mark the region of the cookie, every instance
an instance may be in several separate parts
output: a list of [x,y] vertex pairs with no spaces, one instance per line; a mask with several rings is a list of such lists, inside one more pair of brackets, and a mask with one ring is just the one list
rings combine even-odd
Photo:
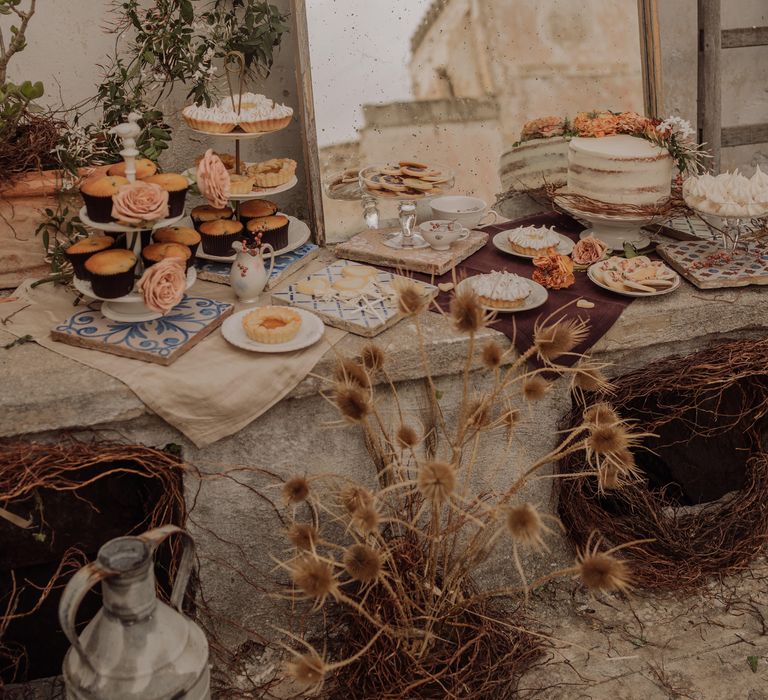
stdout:
[[427,191],[433,188],[432,184],[421,179],[415,178],[403,178],[403,184],[412,189],[420,191]]
[[297,292],[311,296],[321,296],[327,293],[330,289],[330,283],[325,277],[311,277],[299,281],[296,286]]
[[398,176],[386,175],[382,175],[379,182],[383,189],[395,192],[401,192],[407,189],[407,187],[404,183],[404,179]]

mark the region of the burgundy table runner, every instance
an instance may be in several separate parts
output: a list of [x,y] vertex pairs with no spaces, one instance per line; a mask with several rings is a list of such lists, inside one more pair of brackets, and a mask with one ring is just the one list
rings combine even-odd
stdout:
[[[545,318],[568,303],[580,298],[594,302],[595,307],[591,309],[579,308],[573,303],[552,319],[577,317],[589,321],[589,335],[574,351],[580,353],[585,353],[608,331],[633,299],[613,294],[598,287],[588,279],[586,272],[575,271],[575,285],[563,290],[548,290],[549,295],[545,304],[535,309],[513,313],[499,314],[492,327],[502,332],[513,341],[520,352],[527,350],[532,342],[534,325],[538,318]],[[458,265],[456,271],[458,279],[469,276],[494,271],[508,271],[530,279],[535,268],[530,260],[509,255],[496,249],[492,241],[493,236],[499,232],[522,226],[551,226],[576,241],[583,226],[567,215],[550,212],[496,225],[487,226],[481,229],[491,235],[486,246]],[[437,301],[441,308],[447,309],[450,299],[450,294],[442,292]],[[572,365],[579,358],[566,356],[558,361],[565,365]],[[452,281],[451,273],[436,278],[436,283]],[[413,275],[420,279],[429,280],[425,275]]]

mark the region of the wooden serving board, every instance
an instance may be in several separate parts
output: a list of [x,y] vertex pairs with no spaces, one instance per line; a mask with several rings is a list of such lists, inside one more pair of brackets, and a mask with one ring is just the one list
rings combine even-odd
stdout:
[[[338,300],[325,300],[297,292],[296,286],[300,279],[295,279],[290,283],[279,287],[272,293],[272,303],[290,305],[313,312],[322,319],[325,324],[365,337],[373,337],[394,325],[403,318],[403,314],[397,309],[397,304],[378,301],[372,304],[372,309],[357,303]],[[306,278],[324,277],[332,284],[343,276],[342,271],[345,266],[355,264],[344,260],[340,260],[310,274]],[[385,271],[378,271],[378,281],[390,284],[401,276]],[[425,297],[432,299],[437,296],[438,290],[435,286],[422,282],[418,282],[424,289]]]
[[191,349],[218,327],[234,310],[234,305],[202,297],[185,296],[181,303],[160,319],[135,323],[119,322],[108,319],[99,311],[100,303],[96,302],[86,309],[79,311],[61,324],[52,329],[51,336],[53,340],[80,347],[167,366]]
[[488,239],[488,234],[481,231],[471,231],[467,240],[455,242],[448,251],[438,251],[431,248],[411,249],[393,249],[382,243],[386,235],[396,230],[375,230],[371,229],[362,232],[335,247],[334,252],[337,257],[344,259],[403,270],[419,272],[439,276],[446,273],[485,245]]
[[[751,244],[749,253],[742,249],[734,253],[726,253],[718,242],[692,239],[692,241],[666,242],[658,246],[657,251],[662,258],[683,277],[700,289],[714,289],[768,284],[768,247]],[[731,259],[719,260],[720,255],[725,253]]]
[[[277,256],[272,274],[267,285],[267,290],[275,287],[282,281],[318,256],[320,250],[318,246],[312,243],[306,243],[293,251]],[[220,262],[210,261],[198,258],[195,262],[199,279],[226,285],[230,285],[230,274],[231,262]]]

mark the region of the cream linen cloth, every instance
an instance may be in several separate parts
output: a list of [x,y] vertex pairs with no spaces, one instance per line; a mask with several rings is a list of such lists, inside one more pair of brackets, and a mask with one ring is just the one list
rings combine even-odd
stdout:
[[[50,330],[83,307],[73,307],[74,293],[47,283],[32,290],[28,279],[12,294],[19,300],[0,304],[0,319],[7,319],[16,312],[1,328],[17,336],[31,335],[37,343],[57,353],[99,370],[121,381],[129,387],[147,407],[181,432],[198,447],[204,447],[235,433],[253,421],[282,399],[307,375],[326,352],[345,335],[344,331],[327,327],[324,338],[313,346],[296,352],[276,354],[254,353],[234,347],[224,339],[219,327],[168,367],[52,341]],[[198,280],[191,292],[195,295],[233,303],[234,297],[231,287]],[[268,303],[268,292],[259,303]],[[302,269],[303,275],[314,266]],[[236,304],[235,311],[246,307]]]

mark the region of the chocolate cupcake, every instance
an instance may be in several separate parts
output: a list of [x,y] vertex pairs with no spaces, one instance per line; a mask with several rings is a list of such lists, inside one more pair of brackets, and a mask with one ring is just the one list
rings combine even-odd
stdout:
[[230,207],[218,208],[207,205],[201,205],[192,209],[190,216],[195,229],[200,233],[200,227],[203,223],[221,220],[231,220],[234,216],[234,212]]
[[198,230],[201,237],[202,247],[206,254],[225,257],[230,256],[234,253],[232,247],[232,243],[243,238],[243,225],[238,221],[221,219],[207,222],[201,224]]
[[[144,179],[153,176],[157,171],[157,165],[149,159],[140,158],[135,160],[136,178],[138,180]],[[109,167],[107,171],[107,175],[125,177],[126,175],[126,164],[124,160]]]
[[273,247],[275,251],[285,248],[288,244],[288,236],[289,220],[285,215],[279,214],[280,215],[266,216],[249,220],[246,227],[248,234],[252,235],[254,239],[258,239],[264,244],[268,243]]
[[134,271],[137,261],[136,255],[131,251],[120,249],[113,249],[93,254],[85,263],[85,267],[90,279],[94,294],[102,298],[111,299],[123,296],[130,293],[134,286]]
[[239,209],[239,217],[244,226],[247,226],[247,222],[251,219],[256,218],[260,218],[275,215],[278,210],[278,205],[270,200],[255,199],[241,203]]
[[72,264],[75,277],[82,280],[89,279],[85,267],[86,262],[93,254],[116,247],[115,246],[115,239],[109,236],[100,235],[81,239],[67,248],[64,252],[65,257]]
[[186,195],[189,187],[189,183],[185,177],[181,175],[173,173],[163,173],[154,175],[144,178],[145,182],[157,184],[169,193],[169,218],[173,218],[183,214]]
[[190,249],[185,245],[177,243],[154,243],[147,246],[142,250],[141,255],[145,268],[150,266],[167,258],[178,258],[184,260],[185,268],[189,268],[192,260],[192,255]]
[[118,176],[104,176],[86,180],[79,190],[85,204],[88,216],[93,222],[106,223],[114,221],[112,214],[112,196],[117,193],[120,186],[130,184],[126,178]]
[[181,226],[172,226],[159,229],[153,232],[152,239],[157,243],[178,243],[186,246],[190,249],[192,257],[196,254],[201,238],[200,234],[191,227]]

